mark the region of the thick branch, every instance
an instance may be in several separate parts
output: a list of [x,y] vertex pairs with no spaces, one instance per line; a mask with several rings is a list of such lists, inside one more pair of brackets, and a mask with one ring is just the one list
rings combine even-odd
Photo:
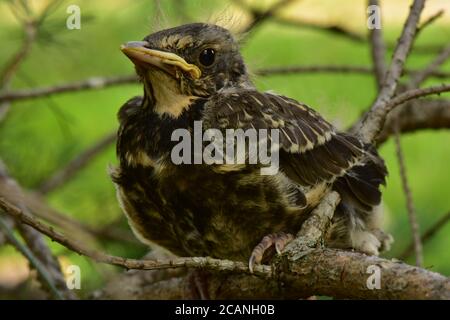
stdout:
[[[109,255],[82,248],[78,245],[52,229],[33,218],[23,214],[18,208],[0,199],[0,208],[10,215],[35,228],[71,250],[90,257],[96,261],[115,265],[130,269],[143,269],[150,270],[172,268],[199,268],[220,273],[221,285],[216,287],[215,291],[211,291],[212,298],[218,298],[233,293],[235,298],[255,298],[248,295],[256,291],[236,290],[241,282],[245,283],[252,282],[252,288],[258,288],[258,292],[278,293],[272,297],[281,298],[280,291],[286,291],[286,296],[295,297],[303,297],[315,294],[322,294],[336,297],[357,298],[450,299],[450,280],[439,274],[397,262],[393,262],[376,257],[368,257],[362,254],[330,249],[315,249],[305,255],[292,254],[291,251],[277,259],[273,267],[261,265],[255,266],[254,273],[250,273],[245,263],[207,258],[178,258],[168,261],[128,259]],[[375,265],[381,267],[381,274],[384,279],[381,290],[369,290],[366,286],[367,277],[366,270],[369,265]],[[171,281],[172,285],[180,286],[180,281]],[[280,282],[284,284],[283,289],[280,290]],[[213,284],[218,282],[210,281]]]
[[[315,249],[310,253],[295,260],[283,259],[275,266],[276,270],[273,277],[263,278],[245,274],[234,274],[230,273],[220,274],[215,273],[208,276],[208,291],[213,299],[293,299],[304,298],[314,295],[324,295],[338,298],[363,299],[450,299],[450,280],[442,275],[402,263],[398,261],[392,261],[373,256],[367,256],[359,253],[329,249]],[[180,299],[185,298],[185,290],[189,280],[185,277],[178,277],[156,281],[145,281],[149,271],[126,273],[99,294],[99,298],[119,299]],[[368,272],[368,266],[380,267],[381,288],[371,290],[367,288]]]
[[316,246],[320,246],[333,217],[336,207],[340,201],[340,195],[336,192],[331,192],[325,195],[317,207],[312,211],[310,216],[303,224],[301,229],[298,233],[296,239],[287,245],[284,255],[289,256],[298,256],[307,254],[313,250]]

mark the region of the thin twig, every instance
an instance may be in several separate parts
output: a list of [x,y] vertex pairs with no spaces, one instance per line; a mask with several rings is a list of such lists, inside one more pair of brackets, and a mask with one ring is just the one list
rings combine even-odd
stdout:
[[428,99],[426,100],[414,100],[404,104],[393,110],[388,116],[382,131],[377,137],[376,143],[378,146],[384,143],[388,138],[392,136],[394,132],[395,124],[399,124],[399,130],[402,134],[416,131],[422,129],[439,129],[450,128],[450,101],[443,99]]
[[[371,52],[373,64],[374,68],[377,87],[380,91],[383,85],[383,81],[386,73],[386,65],[385,61],[386,51],[385,44],[383,38],[381,26],[378,28],[374,28],[370,30],[369,35],[371,46]],[[369,6],[375,6],[380,7],[378,0],[369,0],[368,3]]]
[[400,141],[400,135],[397,124],[394,137],[396,149],[396,153],[399,164],[402,187],[405,195],[408,215],[409,223],[410,223],[412,236],[414,243],[414,248],[416,260],[416,266],[421,267],[423,266],[423,256],[422,243],[421,243],[419,226],[415,209],[413,201],[412,193],[408,182],[405,163]]
[[430,95],[439,94],[446,92],[450,92],[450,84],[444,84],[440,85],[424,88],[414,89],[406,91],[398,95],[386,103],[384,107],[386,113],[390,112],[393,108],[406,102],[411,100]]
[[[292,3],[295,0],[280,0],[276,2],[265,11],[261,11],[245,6],[252,16],[252,21],[240,32],[244,33],[248,33],[257,26],[260,25],[267,20],[271,18],[283,7],[285,7]],[[233,1],[236,3],[240,3],[240,1]]]
[[[73,300],[77,298],[73,291],[68,288],[58,260],[52,253],[49,247],[48,247],[42,234],[33,228],[29,226],[20,223],[16,223],[16,228],[30,250],[46,269],[54,284],[57,289],[65,299]],[[38,270],[38,279],[41,283],[43,281],[42,276]]]
[[[54,285],[64,298],[69,299],[76,299],[74,292],[68,289],[58,261],[47,245],[41,233],[30,227],[22,224],[18,221],[9,221],[5,219],[3,220],[10,226],[9,230],[16,228],[18,232],[23,239],[25,243],[33,254],[41,263],[45,267],[51,278]],[[9,176],[5,165],[0,162],[0,196],[7,198],[12,203],[18,206],[25,214],[32,215],[26,203],[26,196],[19,184],[14,179]],[[44,289],[46,289],[52,295],[51,289],[48,285],[46,280],[37,269],[38,280],[42,283]]]
[[[86,90],[104,89],[113,86],[130,84],[134,84],[138,82],[138,78],[134,75],[123,75],[125,76],[107,77],[93,77],[85,80],[64,84],[39,88],[15,90],[0,94],[0,102],[8,101],[12,102],[40,98],[70,92],[74,92]],[[332,73],[351,73],[369,75],[373,75],[373,68],[365,66],[335,65],[314,65],[306,66],[297,65],[293,66],[273,67],[260,68],[253,73],[258,76],[271,76],[289,74],[309,74]],[[431,76],[440,79],[446,79],[450,78],[450,72],[436,71],[431,73]],[[415,74],[419,70],[405,70],[405,74]]]
[[[361,43],[365,43],[366,39],[363,35],[356,33],[341,26],[337,25],[329,25],[317,23],[309,21],[304,21],[297,18],[291,18],[274,15],[274,11],[272,11],[270,15],[266,15],[262,20],[267,20],[265,19],[270,18],[270,20],[279,24],[302,28],[323,31],[334,35],[341,36],[347,39],[357,42]],[[264,17],[265,12],[258,9],[254,8],[243,1],[238,0],[234,0],[234,2],[252,15],[252,17]],[[251,25],[242,30],[245,32]],[[279,9],[276,5],[275,11]]]
[[[439,231],[450,221],[450,211],[449,211],[439,219],[425,231],[421,237],[421,241],[423,245],[425,243],[429,240]],[[414,251],[415,243],[413,240],[406,248],[403,253],[401,253],[398,257],[402,260],[406,260]]]
[[125,75],[127,76],[105,77],[93,77],[82,81],[47,87],[32,89],[17,90],[12,92],[7,92],[0,95],[0,102],[5,101],[9,101],[22,100],[49,96],[55,94],[69,92],[75,92],[83,90],[102,89],[111,86],[126,84],[133,84],[138,82],[138,79],[136,75]]
[[52,279],[50,275],[46,269],[39,260],[33,254],[28,248],[28,247],[21,243],[14,235],[8,227],[4,220],[0,214],[0,228],[4,234],[7,238],[9,243],[11,243],[22,255],[26,257],[33,267],[37,270],[41,277],[44,282],[51,292],[54,297],[59,300],[64,300],[64,298],[55,286]]
[[[292,66],[271,67],[261,68],[253,72],[256,76],[271,76],[275,75],[296,74],[301,74],[318,73],[316,74],[325,73],[346,73],[369,74],[373,74],[373,68],[365,66],[339,65],[296,65]],[[0,94],[0,102],[2,98]]]
[[0,74],[0,87],[4,88],[9,84],[13,76],[19,67],[22,62],[26,57],[29,53],[36,38],[37,31],[34,22],[29,22],[24,25],[25,35],[21,46],[19,49],[11,58],[6,64],[3,70]]
[[441,9],[434,14],[432,15],[422,22],[423,23],[419,26],[416,34],[418,35],[426,28],[434,22],[439,18],[442,17],[445,12],[443,9]]
[[339,36],[355,42],[362,43],[366,43],[366,38],[365,36],[355,32],[347,29],[341,26],[332,24],[328,25],[317,23],[309,21],[303,21],[296,18],[292,18],[282,17],[277,16],[272,18],[272,21],[276,22],[276,23],[288,26],[301,28],[313,30],[322,31],[329,33],[335,36]]
[[78,155],[71,161],[65,166],[59,170],[47,180],[42,183],[38,189],[40,193],[45,194],[51,192],[64,184],[72,178],[82,169],[95,157],[101,153],[108,148],[111,144],[115,142],[116,138],[116,131],[108,134],[103,137],[83,152]]
[[[60,269],[59,264],[42,238],[42,235],[35,230],[27,226],[23,226],[16,224],[20,234],[25,241],[25,245],[18,241],[2,218],[1,225],[3,230],[11,243],[29,260],[31,265],[36,269],[38,276],[38,280],[42,283],[43,287],[49,291],[51,295],[58,299],[72,299],[76,298],[74,294],[68,290],[62,273]],[[36,41],[42,24],[49,13],[61,1],[58,0],[49,2],[39,15],[34,15],[32,11],[30,10],[26,1],[22,1],[14,3],[9,3],[14,13],[23,26],[25,36],[19,49],[7,63],[2,73],[0,73],[0,91],[5,91],[9,86],[13,77],[17,72],[21,64],[29,54],[33,45]],[[16,183],[7,176],[6,167],[0,163],[1,192],[7,192],[16,193],[16,198],[21,198],[20,189]],[[10,106],[10,101],[0,102],[0,122],[6,115]],[[18,9],[23,8],[23,16],[13,9]]]
[[446,46],[442,50],[432,62],[426,67],[423,70],[416,73],[411,77],[410,83],[410,87],[413,88],[418,87],[426,80],[435,72],[449,59],[450,55],[450,45]]
[[[16,73],[22,63],[30,53],[32,47],[36,41],[39,33],[39,29],[48,15],[49,12],[57,6],[60,2],[59,0],[55,0],[48,3],[39,15],[35,16],[29,7],[27,2],[19,2],[15,3],[11,2],[10,7],[13,13],[22,24],[23,25],[24,35],[20,48],[11,58],[6,64],[3,70],[0,74],[0,93],[7,90],[15,73]],[[10,107],[9,103],[0,102],[0,121],[4,119],[8,113]],[[22,16],[16,12],[20,6],[23,9],[24,15]]]
[[[165,261],[151,260],[142,260],[130,259],[111,255],[101,252],[86,248],[56,231],[51,227],[44,224],[33,217],[27,215],[17,207],[0,198],[0,208],[6,213],[41,232],[53,240],[61,244],[71,250],[79,254],[89,257],[97,262],[114,265],[128,269],[141,269],[150,270],[172,268],[180,268],[187,267],[202,268],[211,267],[220,271],[236,271],[246,273],[251,273],[245,263],[201,257],[179,258]],[[260,276],[266,277],[271,275],[271,267],[263,265],[259,265],[254,268],[254,274]]]
[[[14,222],[15,221],[11,218],[9,216],[7,220],[5,216],[4,223],[6,224],[9,229],[13,229],[15,225]],[[6,244],[7,240],[6,235],[3,234],[3,232],[0,232],[0,247]]]
[[70,217],[70,214],[60,212],[46,204],[44,199],[41,194],[25,190],[16,180],[4,174],[3,176],[8,178],[8,180],[0,179],[0,195],[10,202],[23,204],[25,208],[37,217],[42,219],[56,226],[69,233],[81,241],[102,239],[111,240],[118,242],[125,242],[132,243],[136,245],[140,244],[132,234],[110,225],[99,228],[82,223]]

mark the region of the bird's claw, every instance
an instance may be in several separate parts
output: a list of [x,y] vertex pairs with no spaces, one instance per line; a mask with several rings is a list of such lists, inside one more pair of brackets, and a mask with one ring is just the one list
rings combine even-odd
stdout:
[[280,232],[279,233],[271,234],[265,236],[257,246],[255,246],[249,259],[249,269],[252,274],[255,264],[260,264],[263,258],[264,254],[270,247],[274,246],[277,253],[280,254],[289,242],[293,240],[293,235],[288,233]]

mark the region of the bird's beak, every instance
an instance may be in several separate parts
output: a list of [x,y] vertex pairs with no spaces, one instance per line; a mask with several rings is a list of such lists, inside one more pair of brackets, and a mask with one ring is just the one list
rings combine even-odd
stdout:
[[183,58],[173,53],[150,49],[146,47],[149,43],[145,41],[131,41],[121,46],[122,52],[135,63],[142,64],[149,64],[157,67],[167,72],[173,76],[177,76],[177,68],[189,74],[194,79],[200,78],[201,74],[201,70],[196,65],[187,63]]

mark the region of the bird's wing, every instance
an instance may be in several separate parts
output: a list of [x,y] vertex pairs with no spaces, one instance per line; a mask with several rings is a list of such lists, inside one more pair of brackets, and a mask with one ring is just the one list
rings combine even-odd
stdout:
[[[255,90],[237,90],[235,91],[224,91],[213,97],[205,107],[205,114],[204,121],[207,127],[221,129],[228,128],[257,129],[279,129],[279,144],[280,166],[283,172],[292,180],[305,187],[314,186],[323,182],[333,183],[338,177],[342,177],[354,166],[363,165],[361,161],[366,155],[366,149],[362,142],[350,135],[337,132],[333,126],[325,120],[316,112],[307,106],[287,97],[269,93],[262,93]],[[373,193],[375,199],[363,199],[370,204],[379,201],[378,184],[374,184]],[[354,183],[348,187],[358,189],[358,185]],[[357,181],[359,177],[355,175],[353,180]]]

